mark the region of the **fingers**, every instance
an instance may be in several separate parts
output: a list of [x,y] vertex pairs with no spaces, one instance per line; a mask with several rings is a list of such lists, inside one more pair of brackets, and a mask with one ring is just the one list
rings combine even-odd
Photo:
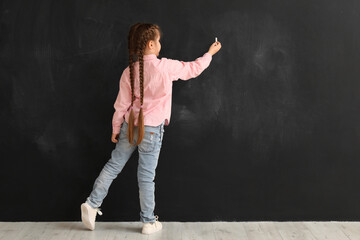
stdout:
[[113,143],[117,143],[119,141],[117,139],[119,135],[118,134],[114,134],[113,136],[112,134],[111,140]]

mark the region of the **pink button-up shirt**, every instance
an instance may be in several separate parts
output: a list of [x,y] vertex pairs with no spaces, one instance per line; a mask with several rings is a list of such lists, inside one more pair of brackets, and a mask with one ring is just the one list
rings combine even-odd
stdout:
[[[172,82],[179,79],[186,80],[197,77],[209,66],[213,56],[207,52],[204,55],[191,62],[186,62],[165,58],[158,59],[155,54],[143,55],[144,65],[144,90],[143,103],[144,125],[153,126],[159,126],[165,119],[165,125],[169,125],[171,113],[172,89]],[[115,110],[112,121],[113,129],[113,133],[118,134],[122,125],[123,121],[129,122],[130,109],[131,103],[131,87],[129,71],[129,65],[123,72],[119,82],[119,91],[114,106]],[[138,126],[138,116],[140,109],[140,91],[139,68],[139,62],[134,62],[134,91],[135,99],[133,103],[133,108],[135,121],[133,125]]]

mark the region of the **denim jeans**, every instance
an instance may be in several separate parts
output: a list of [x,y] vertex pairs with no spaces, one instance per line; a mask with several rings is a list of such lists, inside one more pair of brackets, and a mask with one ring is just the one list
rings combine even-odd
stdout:
[[[132,145],[128,142],[127,131],[128,125],[126,121],[124,121],[121,127],[118,141],[115,148],[111,153],[111,157],[105,165],[96,180],[93,186],[93,189],[86,201],[91,207],[96,208],[100,207],[108,192],[108,190],[112,182],[122,170],[136,148],[138,148],[139,155],[137,176],[138,181],[140,204],[140,221],[144,223],[147,222],[155,222],[154,207],[155,209],[155,183],[153,182],[155,178],[155,172],[157,165],[163,138],[165,121],[158,126],[145,126],[145,134],[143,140],[138,146]],[[134,139],[134,145],[137,141],[138,127],[135,126]]]

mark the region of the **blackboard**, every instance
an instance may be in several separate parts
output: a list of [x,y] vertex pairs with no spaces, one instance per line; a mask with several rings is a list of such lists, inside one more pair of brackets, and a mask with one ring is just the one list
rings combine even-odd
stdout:
[[[360,126],[359,64],[360,60],[360,5],[358,1],[338,1],[334,0],[304,1],[281,0],[271,1],[164,1],[4,1],[1,6],[0,45],[0,122],[2,138],[0,144],[1,167],[0,184],[2,192],[0,221],[80,221],[80,205],[90,193],[93,182],[108,159],[115,144],[110,141],[113,107],[121,74],[128,63],[127,36],[130,26],[136,22],[149,22],[158,24],[164,33],[160,56],[185,61],[192,61],[206,52],[217,36],[223,48],[214,56],[210,65],[200,76],[190,80],[174,82],[171,122],[166,126],[156,177],[156,213],[162,221],[168,221],[359,220],[360,212],[359,208]],[[136,151],[111,186],[102,206],[103,215],[97,221],[138,221],[140,208],[136,173],[138,155]]]

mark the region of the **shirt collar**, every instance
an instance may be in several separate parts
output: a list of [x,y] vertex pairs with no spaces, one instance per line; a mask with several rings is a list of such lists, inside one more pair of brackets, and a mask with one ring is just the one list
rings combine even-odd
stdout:
[[148,55],[143,55],[143,60],[145,61],[146,60],[150,60],[155,59],[158,57],[154,54],[146,54]]

